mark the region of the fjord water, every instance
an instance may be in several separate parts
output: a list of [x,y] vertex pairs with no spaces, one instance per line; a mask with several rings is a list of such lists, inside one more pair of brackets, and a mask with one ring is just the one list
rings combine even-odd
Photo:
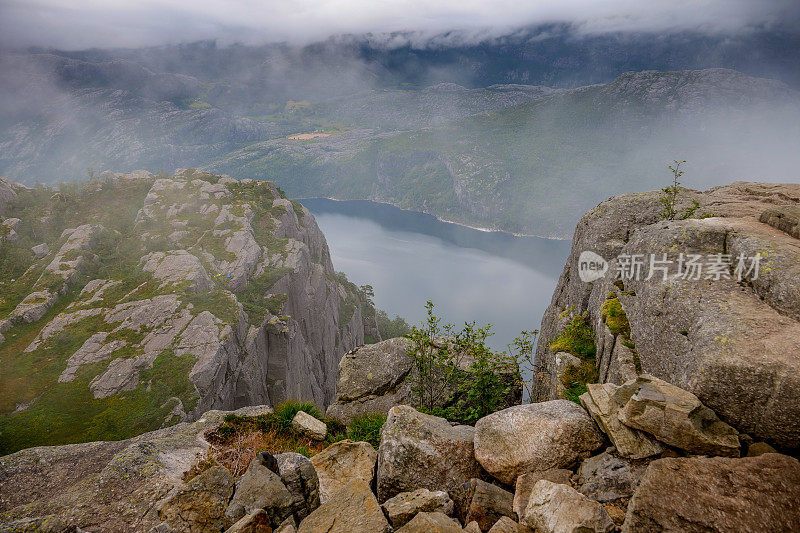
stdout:
[[495,335],[488,340],[491,347],[502,350],[523,330],[539,329],[542,315],[549,302],[569,251],[570,242],[533,237],[521,237],[504,233],[482,231],[440,221],[429,215],[402,210],[392,206],[365,201],[338,201],[314,198],[301,200],[314,215],[327,240],[336,270],[345,272],[350,280],[359,285],[368,284],[374,286],[376,306],[387,311],[390,316],[401,315],[411,324],[419,324],[425,317],[425,302],[430,299],[435,303],[437,315],[459,327],[468,321],[476,321],[478,325],[492,324]]

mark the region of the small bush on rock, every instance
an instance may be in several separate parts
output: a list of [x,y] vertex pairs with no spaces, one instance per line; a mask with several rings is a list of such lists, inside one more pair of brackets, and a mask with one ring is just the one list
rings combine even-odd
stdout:
[[426,305],[427,321],[420,327],[414,327],[407,337],[410,341],[409,355],[414,359],[414,372],[412,376],[412,390],[419,410],[465,424],[474,424],[478,419],[508,406],[508,400],[520,386],[519,367],[515,359],[503,353],[496,353],[486,346],[485,341],[491,334],[491,325],[477,327],[474,322],[465,324],[462,330],[456,331],[452,324],[440,325],[441,319],[434,314],[434,304],[429,300]]

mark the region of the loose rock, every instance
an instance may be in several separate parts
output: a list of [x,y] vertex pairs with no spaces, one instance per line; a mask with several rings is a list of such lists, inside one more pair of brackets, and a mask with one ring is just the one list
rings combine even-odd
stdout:
[[642,375],[635,382],[636,390],[620,413],[620,421],[627,426],[639,429],[653,435],[661,441],[691,453],[739,457],[739,446],[738,431],[720,420],[712,410],[704,406],[694,394],[652,376]]
[[546,480],[539,480],[532,490],[524,518],[524,523],[538,532],[544,533],[603,532],[609,532],[615,530],[615,525],[603,506],[581,494],[571,487],[561,484],[556,484]]
[[598,425],[608,436],[620,454],[625,457],[636,459],[657,455],[664,451],[664,446],[657,440],[646,433],[627,426],[619,420],[619,412],[623,408],[635,391],[634,382],[628,382],[622,386],[618,386],[611,383],[587,385],[587,392],[580,396],[581,403],[587,410]]
[[604,437],[585,410],[572,402],[565,400],[554,400],[548,402],[520,405],[493,413],[479,420],[475,427],[475,457],[485,470],[504,483],[512,486],[518,476],[529,471],[566,467],[585,457],[603,445]]
[[455,506],[446,491],[430,491],[426,489],[419,489],[412,492],[401,493],[387,500],[382,507],[392,527],[398,528],[406,524],[419,512],[441,512],[447,515],[452,515]]
[[291,422],[292,429],[293,429],[302,435],[312,439],[320,441],[324,440],[327,433],[327,427],[325,423],[319,420],[303,411],[298,411]]
[[326,503],[333,495],[350,481],[356,479],[361,480],[371,486],[374,478],[377,458],[377,451],[368,442],[354,442],[350,440],[344,440],[333,444],[318,454],[312,457],[311,461],[318,475],[320,487],[320,503]]
[[381,443],[378,450],[377,487],[379,501],[384,501],[397,494],[423,488],[431,490],[447,490],[480,475],[479,466],[475,460],[473,440],[476,431],[470,426],[453,426],[445,419],[421,413],[408,406],[402,405],[391,408],[382,432]]
[[368,485],[360,480],[352,480],[329,500],[314,511],[300,524],[298,533],[351,533],[355,532],[372,533],[386,533],[391,530],[389,524]]
[[543,471],[537,471],[526,473],[518,477],[516,481],[514,498],[513,503],[513,511],[519,518],[523,517],[528,501],[531,492],[536,483],[541,479],[545,479],[554,483],[569,485],[571,477],[573,473],[569,470],[563,469],[550,469]]

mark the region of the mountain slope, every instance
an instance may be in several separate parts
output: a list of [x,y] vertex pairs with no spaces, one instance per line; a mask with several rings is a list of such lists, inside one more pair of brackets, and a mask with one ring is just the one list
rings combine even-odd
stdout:
[[[800,142],[800,95],[779,82],[748,77],[734,71],[718,70],[627,73],[608,84],[533,94],[529,100],[509,107],[455,119],[448,124],[402,131],[362,128],[300,142],[286,139],[255,143],[220,158],[207,168],[250,177],[270,176],[296,196],[323,195],[346,199],[366,198],[426,212],[455,221],[511,231],[565,237],[579,214],[607,196],[625,190],[645,190],[661,186],[666,181],[665,164],[675,158],[689,159],[691,185],[715,185],[731,175],[796,177],[800,156],[793,147]],[[370,100],[365,101],[361,123],[370,123]]]
[[[184,420],[193,420],[208,409],[278,402],[288,398],[306,398],[324,406],[334,398],[338,358],[364,340],[360,295],[356,287],[334,271],[325,240],[312,215],[298,203],[289,201],[270,181],[241,181],[186,169],[170,177],[138,172],[126,175],[106,173],[85,185],[64,186],[60,190],[14,187],[16,197],[2,207],[3,228],[14,228],[0,242],[3,272],[0,299],[0,454],[33,445],[123,438]],[[51,249],[34,256],[30,247],[42,243]]]

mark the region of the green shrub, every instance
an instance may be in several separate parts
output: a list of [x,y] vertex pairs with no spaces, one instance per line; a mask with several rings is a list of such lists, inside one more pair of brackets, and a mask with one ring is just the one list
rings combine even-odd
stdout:
[[347,429],[347,438],[356,441],[361,441],[368,442],[376,448],[380,445],[381,431],[386,419],[385,415],[378,413],[373,414],[365,414],[354,418]]
[[412,327],[411,333],[407,337],[410,341],[408,354],[414,361],[415,370],[411,378],[411,388],[415,396],[417,408],[429,413],[441,413],[449,420],[472,425],[479,419],[491,413],[506,407],[515,389],[520,388],[519,369],[516,359],[503,353],[496,353],[487,347],[485,341],[491,334],[491,325],[476,327],[474,322],[465,324],[462,330],[456,331],[451,323],[440,327],[441,319],[433,313],[434,304],[429,300],[426,305],[427,321],[420,327]]
[[558,336],[549,345],[550,351],[554,353],[563,352],[568,352],[580,358],[594,357],[596,353],[596,346],[594,340],[594,333],[589,322],[588,312],[574,314],[571,320],[565,324]]
[[630,334],[630,325],[625,312],[618,298],[616,293],[612,291],[609,294],[607,299],[603,304],[601,308],[601,314],[606,325],[614,336],[621,335],[627,338]]
[[576,403],[580,403],[579,396],[587,391],[587,384],[596,382],[598,378],[598,373],[595,364],[595,358],[589,358],[583,360],[580,366],[569,366],[561,376],[561,382],[565,389],[564,394],[565,398]]

